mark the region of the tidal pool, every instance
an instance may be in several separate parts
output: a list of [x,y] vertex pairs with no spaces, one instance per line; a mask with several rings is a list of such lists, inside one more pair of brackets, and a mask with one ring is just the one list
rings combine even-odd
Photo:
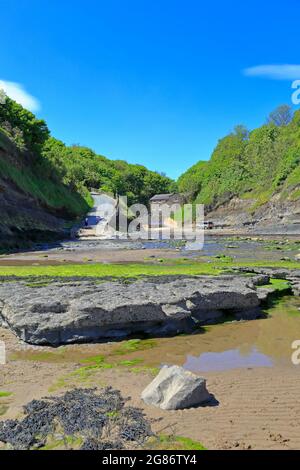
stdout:
[[14,351],[11,356],[11,360],[31,360],[62,363],[67,362],[80,363],[92,357],[103,357],[106,363],[117,365],[121,361],[124,365],[128,364],[137,370],[143,368],[157,368],[165,364],[176,364],[195,372],[220,371],[237,368],[272,367],[278,365],[294,367],[291,360],[293,350],[291,346],[295,340],[300,340],[300,298],[287,296],[278,301],[266,311],[268,317],[264,319],[236,322],[229,322],[205,327],[195,334],[164,338],[156,338],[149,340],[141,339],[138,343],[127,341],[98,344],[81,344],[64,346],[56,348],[26,346],[22,351]]
[[193,356],[188,356],[184,366],[185,369],[194,372],[202,372],[219,371],[237,368],[270,367],[273,365],[273,360],[268,356],[259,352],[255,347],[248,353],[242,354],[238,348],[221,352],[206,352],[197,357]]
[[144,363],[156,368],[164,364],[175,364],[180,365],[191,371],[198,372],[219,371],[237,368],[271,367],[277,365],[284,365],[294,367],[291,361],[293,350],[291,346],[296,339],[300,339],[300,298],[288,296],[278,301],[266,311],[268,318],[250,321],[229,322],[207,327],[197,334],[187,335],[181,335],[171,338],[160,338],[155,340],[155,346],[151,349],[134,353],[134,357],[142,358]]

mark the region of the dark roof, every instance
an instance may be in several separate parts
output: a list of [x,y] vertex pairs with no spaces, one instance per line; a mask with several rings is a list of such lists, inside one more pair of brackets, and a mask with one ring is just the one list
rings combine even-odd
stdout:
[[158,201],[169,200],[173,195],[174,197],[174,193],[169,193],[171,194],[161,194],[155,195],[149,200],[152,201]]

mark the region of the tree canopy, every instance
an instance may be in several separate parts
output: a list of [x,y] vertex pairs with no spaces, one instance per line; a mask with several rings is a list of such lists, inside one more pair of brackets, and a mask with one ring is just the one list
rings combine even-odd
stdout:
[[42,146],[50,134],[47,126],[44,120],[38,119],[34,116],[34,114],[24,108],[8,97],[5,96],[4,104],[0,104],[0,126],[15,142],[21,150],[26,150],[35,152],[39,152]]
[[179,190],[190,195],[191,200],[206,204],[212,208],[234,196],[245,197],[251,197],[264,201],[280,190],[282,197],[298,194],[300,183],[300,110],[290,116],[290,106],[281,106],[271,113],[268,123],[250,132],[243,126],[237,126],[234,131],[219,141],[209,161],[200,161],[188,170],[179,178],[178,183]]
[[267,120],[268,125],[269,124],[273,124],[280,127],[282,126],[286,126],[291,122],[293,118],[293,114],[292,109],[289,105],[281,105],[271,112]]

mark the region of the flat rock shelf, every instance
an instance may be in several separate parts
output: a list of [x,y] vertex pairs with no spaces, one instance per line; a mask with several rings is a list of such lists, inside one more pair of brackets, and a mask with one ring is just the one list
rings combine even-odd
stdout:
[[146,278],[135,280],[116,280],[68,279],[54,280],[42,283],[25,280],[11,280],[0,283],[0,326],[8,327],[23,341],[38,345],[48,344],[55,345],[79,342],[88,342],[113,338],[123,338],[133,334],[156,335],[173,335],[184,332],[191,332],[201,326],[219,322],[230,315],[237,319],[253,319],[261,316],[261,305],[274,290],[272,286],[264,288],[270,277],[263,274],[255,274],[248,276],[236,274],[220,276],[183,276]]

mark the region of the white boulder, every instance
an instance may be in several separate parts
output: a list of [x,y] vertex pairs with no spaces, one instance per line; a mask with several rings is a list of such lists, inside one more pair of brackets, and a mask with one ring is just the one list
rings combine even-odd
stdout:
[[205,379],[185,370],[181,367],[173,365],[175,366],[164,366],[155,378],[145,389],[142,393],[141,397],[145,403],[159,407],[165,410],[171,410],[182,409],[197,406],[212,399],[206,388],[206,381]]

